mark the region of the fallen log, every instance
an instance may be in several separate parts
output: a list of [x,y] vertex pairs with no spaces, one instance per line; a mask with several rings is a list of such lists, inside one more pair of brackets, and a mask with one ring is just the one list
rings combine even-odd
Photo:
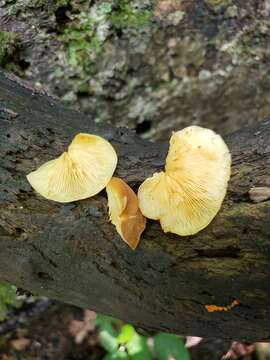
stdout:
[[254,126],[245,128],[225,138],[232,154],[232,175],[227,196],[221,210],[212,223],[203,231],[192,237],[182,237],[163,233],[158,222],[149,221],[138,248],[134,253],[120,238],[108,220],[106,191],[90,199],[68,204],[61,204],[46,200],[32,190],[25,176],[39,165],[63,152],[74,135],[79,132],[87,132],[97,134],[109,140],[118,152],[119,160],[116,175],[124,179],[136,190],[142,181],[163,166],[168,144],[158,144],[142,140],[129,130],[105,124],[97,124],[90,118],[64,107],[56,100],[37,91],[18,79],[0,72],[0,279],[9,282],[34,293],[115,316],[149,331],[164,331],[187,335],[233,339],[244,339],[249,341],[270,340],[270,202],[268,197],[270,185],[270,120],[266,119]]

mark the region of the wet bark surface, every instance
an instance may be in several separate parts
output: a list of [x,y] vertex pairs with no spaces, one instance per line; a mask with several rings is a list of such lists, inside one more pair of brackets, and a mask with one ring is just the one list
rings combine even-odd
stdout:
[[[91,118],[65,108],[55,100],[38,92],[19,80],[1,73],[0,80],[0,278],[35,293],[115,316],[150,331],[167,331],[182,334],[232,339],[269,340],[270,308],[269,264],[270,260],[270,200],[256,202],[250,200],[249,190],[255,187],[270,188],[270,121],[266,119],[254,126],[245,128],[225,138],[232,153],[232,175],[227,196],[219,214],[206,229],[192,237],[181,237],[162,233],[158,222],[149,221],[138,249],[134,252],[123,243],[108,219],[105,191],[90,199],[68,204],[59,204],[42,198],[32,190],[26,179],[25,175],[46,161],[59,155],[67,146],[74,135],[79,132],[95,133],[111,141],[119,156],[119,162],[116,173],[135,189],[148,176],[162,168],[167,150],[167,144],[155,144],[139,139],[131,130],[95,124]],[[207,312],[205,305],[214,304],[220,306],[229,306],[235,299],[241,303],[225,312]]]

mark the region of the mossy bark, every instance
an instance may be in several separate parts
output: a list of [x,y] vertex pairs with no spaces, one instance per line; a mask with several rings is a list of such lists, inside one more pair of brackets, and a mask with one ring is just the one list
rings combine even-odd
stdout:
[[[253,187],[270,188],[270,121],[266,120],[225,138],[232,153],[232,175],[227,196],[220,212],[211,224],[203,231],[192,237],[182,237],[163,233],[158,223],[149,220],[138,249],[133,251],[121,240],[108,219],[106,195],[104,191],[93,198],[69,204],[60,204],[44,199],[31,190],[25,176],[39,165],[63,152],[74,135],[81,131],[99,134],[112,142],[119,156],[119,162],[116,173],[135,189],[148,176],[162,168],[168,144],[153,144],[139,138],[131,130],[93,123],[93,119],[65,108],[53,99],[36,91],[22,81],[0,73],[0,278],[35,293],[115,316],[148,330],[158,330],[182,334],[233,339],[260,340],[270,340],[270,288],[269,284],[270,246],[270,200],[254,203],[249,196],[249,190]],[[225,312],[207,312],[205,305],[229,306],[235,299],[240,303]]]
[[267,116],[270,112],[270,100],[269,96],[270,82],[269,72],[270,12],[269,0],[145,0],[79,1],[64,1],[40,0],[15,1],[0,0],[0,29],[15,32],[22,42],[12,70],[48,89],[51,94],[59,96],[71,105],[79,107],[83,112],[93,115],[97,122],[107,122],[136,129],[143,137],[155,139],[167,139],[171,131],[190,124],[201,124],[219,131],[223,135]]

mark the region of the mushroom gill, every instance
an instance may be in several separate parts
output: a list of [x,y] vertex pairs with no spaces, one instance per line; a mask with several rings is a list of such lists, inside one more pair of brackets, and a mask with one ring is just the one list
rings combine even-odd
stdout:
[[219,210],[226,194],[228,182],[230,175],[231,156],[225,143],[221,137],[211,130],[196,126],[191,126],[176,132],[171,136],[169,151],[166,160],[165,171],[153,174],[153,176],[145,180],[139,188],[138,192],[139,206],[143,215],[150,219],[159,220],[162,228],[166,232],[171,232],[183,236],[192,235],[198,232],[207,226],[215,216]]
[[27,179],[34,189],[45,198],[63,203],[75,201],[87,198],[95,195],[105,188],[114,173],[117,163],[117,155],[113,147],[107,140],[95,135],[80,133],[75,136],[67,151],[57,158],[47,162],[34,171],[27,175]]

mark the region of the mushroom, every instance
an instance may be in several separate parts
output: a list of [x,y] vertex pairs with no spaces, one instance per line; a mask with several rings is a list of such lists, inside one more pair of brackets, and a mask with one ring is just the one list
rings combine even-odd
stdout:
[[150,219],[159,220],[162,228],[166,232],[171,232],[182,236],[186,236],[195,234],[207,226],[215,216],[220,208],[225,196],[230,175],[231,156],[227,147],[221,137],[211,130],[196,126],[191,126],[176,132],[171,136],[169,151],[166,160],[165,171],[160,172],[145,180],[139,188],[138,192],[139,206],[143,215]]
[[105,188],[114,173],[117,163],[117,155],[114,149],[110,143],[104,139],[96,135],[80,133],[76,135],[69,147],[67,152],[65,152],[59,157],[44,164],[36,170],[27,175],[28,181],[37,192],[46,198],[52,200],[65,203],[84,199],[95,195]]
[[146,226],[146,218],[142,214],[138,206],[138,200],[136,195],[132,189],[125,182],[119,178],[113,177],[108,184],[106,188],[107,193],[108,197],[108,203],[110,219],[113,225],[115,225],[116,229],[118,233],[125,242],[134,250],[135,250],[140,240],[141,235],[144,230]]

